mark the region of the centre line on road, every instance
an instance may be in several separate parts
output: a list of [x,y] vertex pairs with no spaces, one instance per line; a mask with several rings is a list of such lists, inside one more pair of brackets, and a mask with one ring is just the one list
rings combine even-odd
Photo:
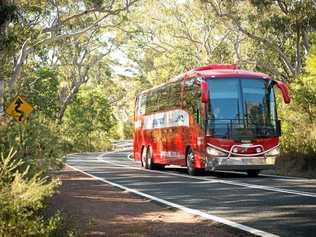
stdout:
[[174,203],[145,193],[137,190],[136,189],[132,189],[114,182],[107,180],[108,179],[98,177],[81,170],[71,165],[66,164],[73,169],[89,176],[95,179],[108,184],[126,191],[149,199],[163,204],[171,207],[176,208],[190,214],[202,217],[202,218],[220,223],[239,229],[258,236],[267,237],[276,237],[279,235],[276,235],[260,230],[247,226],[234,222],[224,218],[206,213],[196,209],[192,209],[179,204]]
[[102,159],[103,155],[108,155],[108,153],[103,153],[105,154],[101,154],[96,157],[99,161],[111,164],[111,165],[115,165],[126,168],[145,171],[146,172],[158,173],[168,175],[183,177],[191,179],[204,180],[204,181],[215,180],[220,183],[228,184],[238,186],[250,188],[276,192],[290,194],[308,197],[316,198],[316,194],[315,193],[296,191],[297,190],[285,189],[277,188],[268,186],[251,184],[241,182],[231,181],[219,179],[206,178],[190,176],[186,175],[171,173],[154,170],[142,169],[144,168],[137,167],[133,167],[126,165],[120,164]]

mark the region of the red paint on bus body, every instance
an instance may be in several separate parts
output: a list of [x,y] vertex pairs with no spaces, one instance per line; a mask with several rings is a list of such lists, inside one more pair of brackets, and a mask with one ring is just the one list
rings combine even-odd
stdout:
[[[215,138],[207,135],[203,127],[196,120],[193,114],[189,113],[189,126],[176,126],[172,127],[144,129],[145,117],[151,115],[145,115],[137,114],[140,105],[136,104],[134,138],[134,160],[141,160],[143,150],[149,150],[148,147],[152,152],[152,162],[156,164],[167,165],[174,165],[187,166],[186,159],[187,151],[190,146],[194,153],[194,166],[197,168],[206,168],[208,164],[209,160],[206,150],[208,144],[226,151],[231,151],[233,146],[240,145],[237,149],[239,154],[255,154],[257,146],[261,146],[265,152],[278,146],[280,139],[276,136],[250,140],[245,143],[251,143],[249,148],[241,147],[246,141],[237,141],[230,139]],[[225,78],[258,78],[266,80],[273,80],[268,75],[257,72],[252,72],[241,70],[235,65],[210,65],[193,69],[177,79],[181,84],[181,96],[184,96],[184,82],[195,77],[198,77],[203,79],[222,78],[225,80]],[[201,110],[201,119],[205,119],[206,112],[205,105],[206,99],[205,90],[207,90],[207,83],[202,81],[201,90],[202,97],[197,105]],[[277,87],[281,90],[285,103],[290,103],[290,98],[287,87],[283,82],[275,81]],[[140,95],[145,95],[152,90],[146,90],[137,97],[136,103],[140,103]],[[184,102],[183,99],[178,109],[182,110]]]

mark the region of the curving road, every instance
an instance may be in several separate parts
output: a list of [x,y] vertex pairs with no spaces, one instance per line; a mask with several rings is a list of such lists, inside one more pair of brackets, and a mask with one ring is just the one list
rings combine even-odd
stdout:
[[260,236],[316,236],[316,179],[308,179],[261,175],[256,178],[250,178],[240,173],[226,173],[222,172],[212,173],[206,176],[196,177],[188,176],[183,168],[168,167],[163,171],[152,171],[142,169],[138,163],[128,158],[132,148],[127,141],[115,144],[121,149],[125,147],[124,151],[108,153],[90,153],[69,155],[67,162],[70,166],[109,184],[167,205],[172,206],[202,217],[229,225]]

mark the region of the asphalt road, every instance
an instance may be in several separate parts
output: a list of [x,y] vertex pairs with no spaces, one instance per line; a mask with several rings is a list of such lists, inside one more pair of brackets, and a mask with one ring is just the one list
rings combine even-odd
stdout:
[[69,155],[67,163],[73,167],[96,177],[113,185],[141,195],[174,207],[183,209],[206,218],[221,222],[263,236],[273,235],[282,236],[316,236],[316,180],[299,178],[268,176],[261,175],[255,178],[250,178],[241,173],[229,173],[221,172],[209,174],[205,176],[195,177],[188,176],[183,168],[168,167],[163,171],[150,171],[142,169],[139,163],[127,158],[130,153],[129,147],[126,151],[110,153],[93,153]]

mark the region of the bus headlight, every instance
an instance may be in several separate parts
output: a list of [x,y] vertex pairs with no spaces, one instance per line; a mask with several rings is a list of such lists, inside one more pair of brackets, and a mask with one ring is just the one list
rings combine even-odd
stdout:
[[208,146],[206,149],[207,154],[213,156],[227,156],[227,155],[226,153],[213,148]]
[[280,151],[279,147],[277,147],[273,149],[266,154],[268,156],[276,156],[280,155]]

